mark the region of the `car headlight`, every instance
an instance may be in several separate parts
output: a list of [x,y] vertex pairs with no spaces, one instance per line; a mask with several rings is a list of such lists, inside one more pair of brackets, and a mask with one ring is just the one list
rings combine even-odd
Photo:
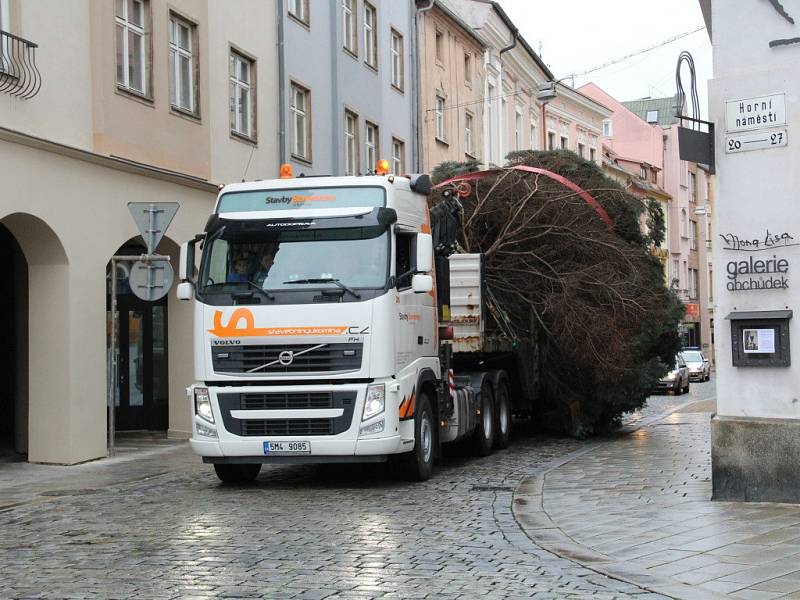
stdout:
[[362,417],[362,421],[369,419],[381,413],[385,410],[385,384],[373,384],[368,386],[366,396]]
[[209,423],[214,424],[215,422],[211,404],[209,392],[207,388],[199,387],[194,389],[195,414]]
[[665,379],[670,381],[675,379],[676,377],[676,373],[675,371],[671,371],[666,375]]

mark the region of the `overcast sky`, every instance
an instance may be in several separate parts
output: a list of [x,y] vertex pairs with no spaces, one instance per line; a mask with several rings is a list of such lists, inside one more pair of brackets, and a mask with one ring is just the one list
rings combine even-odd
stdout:
[[[515,23],[528,43],[538,52],[541,42],[542,58],[557,78],[584,71],[656,44],[682,33],[704,26],[698,0],[561,0],[546,2],[539,0],[499,0],[500,4]],[[675,95],[675,69],[679,53],[686,49],[694,56],[702,113],[707,115],[707,80],[712,78],[711,47],[707,33],[703,30],[654,50],[576,79],[576,88],[591,80],[621,102],[649,96],[659,97]],[[684,77],[684,86],[688,95],[689,75]]]

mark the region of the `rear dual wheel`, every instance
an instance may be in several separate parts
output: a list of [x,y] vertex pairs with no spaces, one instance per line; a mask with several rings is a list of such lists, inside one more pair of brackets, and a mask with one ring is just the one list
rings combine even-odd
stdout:
[[497,449],[504,449],[508,447],[509,443],[511,430],[512,414],[508,386],[505,380],[501,380],[497,386],[495,394],[495,432],[494,447]]
[[475,453],[480,456],[488,456],[492,452],[495,441],[494,394],[488,381],[484,383],[481,389],[480,408],[477,418],[478,422],[472,437],[471,445]]

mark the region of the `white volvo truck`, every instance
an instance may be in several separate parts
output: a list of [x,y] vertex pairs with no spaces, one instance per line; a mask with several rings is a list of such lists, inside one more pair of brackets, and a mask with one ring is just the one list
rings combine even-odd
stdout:
[[[264,463],[329,463],[398,461],[412,479],[428,479],[442,444],[464,439],[481,456],[508,444],[512,412],[525,413],[536,396],[535,344],[516,338],[498,315],[499,307],[485,298],[480,254],[454,254],[459,203],[455,197],[431,211],[427,200],[432,187],[428,176],[291,177],[284,174],[281,179],[233,184],[222,187],[205,232],[181,247],[179,299],[194,301],[194,365],[196,382],[188,388],[192,415],[191,447],[226,482],[253,480]],[[203,250],[196,272],[195,246]]]

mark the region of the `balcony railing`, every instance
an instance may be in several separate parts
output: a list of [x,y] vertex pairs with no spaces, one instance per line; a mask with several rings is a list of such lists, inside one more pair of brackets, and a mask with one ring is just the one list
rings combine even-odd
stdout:
[[42,82],[41,75],[36,65],[36,50],[38,46],[34,43],[4,31],[0,31],[0,92],[27,99],[34,97],[40,90]]

